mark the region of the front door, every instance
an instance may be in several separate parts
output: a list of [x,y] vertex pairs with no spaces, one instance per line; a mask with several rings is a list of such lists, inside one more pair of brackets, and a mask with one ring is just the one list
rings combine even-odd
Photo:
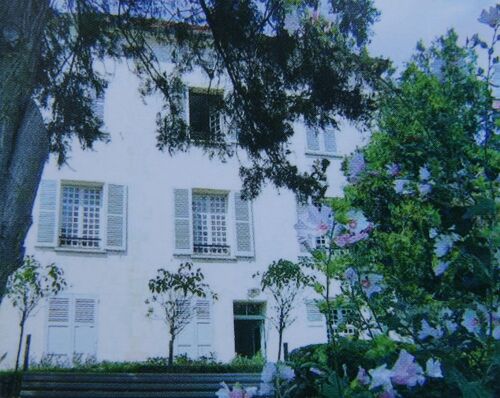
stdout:
[[259,353],[263,354],[265,312],[265,303],[259,302],[233,302],[234,322],[235,346],[235,354],[247,357],[252,357]]

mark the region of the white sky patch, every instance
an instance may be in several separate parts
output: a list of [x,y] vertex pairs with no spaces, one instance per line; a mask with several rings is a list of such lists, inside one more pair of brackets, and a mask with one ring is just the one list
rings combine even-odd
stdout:
[[372,55],[381,55],[391,58],[397,67],[402,67],[415,52],[416,44],[421,38],[427,46],[437,37],[445,33],[449,29],[453,27],[458,34],[460,43],[464,44],[467,37],[471,37],[475,33],[479,33],[480,37],[487,42],[491,41],[492,30],[485,25],[477,22],[482,10],[495,5],[497,1],[491,0],[375,0],[375,5],[381,12],[380,20],[373,27],[374,33],[370,47]]

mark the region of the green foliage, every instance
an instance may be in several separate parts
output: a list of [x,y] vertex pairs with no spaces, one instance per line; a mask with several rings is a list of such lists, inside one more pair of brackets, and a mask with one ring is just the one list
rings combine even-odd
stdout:
[[[398,79],[390,82],[388,89],[381,98],[376,131],[368,145],[343,164],[350,183],[343,198],[330,201],[337,223],[346,223],[350,209],[359,209],[375,227],[366,237],[349,246],[341,261],[323,264],[328,276],[342,280],[341,293],[354,306],[358,332],[371,339],[362,342],[362,354],[357,356],[358,340],[344,341],[334,336],[329,345],[293,357],[303,376],[297,383],[301,396],[363,397],[394,396],[394,390],[403,397],[440,397],[444,396],[491,397],[498,396],[500,319],[498,245],[500,166],[499,158],[498,111],[494,109],[491,91],[495,47],[500,38],[497,34],[500,25],[499,6],[491,8],[487,15],[493,22],[494,35],[489,45],[476,37],[465,48],[458,44],[456,35],[452,30],[427,48],[420,43],[416,54]],[[474,47],[487,49],[489,63],[486,71],[478,67]],[[426,381],[422,384],[408,378],[411,368]],[[427,369],[437,359],[443,377]],[[313,261],[324,261],[325,256],[315,255]],[[357,365],[364,369],[357,378]],[[331,253],[335,237],[328,248]],[[321,372],[310,372],[317,367]]]
[[29,372],[72,372],[79,373],[83,372],[96,373],[257,373],[261,371],[264,361],[262,357],[248,358],[237,357],[228,363],[219,362],[213,357],[204,357],[197,359],[191,359],[181,354],[181,356],[176,356],[172,365],[168,365],[168,358],[162,357],[149,358],[145,361],[127,362],[120,362],[104,361],[98,362],[94,360],[80,362],[71,367],[65,366],[65,364],[59,363],[53,359],[48,358],[38,362],[34,362],[30,368]]

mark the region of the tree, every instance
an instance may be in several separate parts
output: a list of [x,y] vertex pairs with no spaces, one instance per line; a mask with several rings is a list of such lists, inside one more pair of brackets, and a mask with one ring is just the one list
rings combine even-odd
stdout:
[[151,305],[148,309],[148,316],[152,316],[156,313],[166,324],[169,332],[169,340],[168,363],[170,367],[173,363],[174,349],[174,343],[175,339],[190,322],[195,314],[195,298],[202,298],[209,297],[213,299],[217,299],[217,295],[211,291],[208,284],[204,282],[204,276],[200,269],[193,270],[192,264],[188,263],[182,263],[175,273],[163,269],[159,269],[155,278],[150,279],[148,286],[151,293],[150,299],[146,300],[146,304]]
[[[345,361],[344,376],[335,365],[321,380],[335,390],[338,396],[464,396],[492,397],[498,395],[498,341],[500,337],[499,262],[499,153],[498,116],[491,90],[494,67],[499,60],[495,53],[500,25],[500,5],[482,12],[479,20],[494,29],[489,44],[474,34],[465,47],[457,44],[457,36],[452,30],[427,48],[420,42],[416,54],[398,79],[390,82],[390,88],[383,96],[376,130],[369,144],[350,158],[344,165],[350,183],[345,190],[345,198],[332,204],[336,223],[350,213],[363,212],[366,218],[347,224],[360,233],[341,238],[337,235],[330,244],[348,249],[340,260],[331,265],[332,277],[343,281],[342,293],[357,307],[360,328],[374,337],[364,349],[367,354],[356,361]],[[486,49],[488,63],[485,69],[478,67],[476,48]],[[361,226],[369,221],[374,225],[365,235]]]
[[[158,147],[171,153],[187,150],[193,145],[202,145],[210,155],[229,156],[234,152],[222,130],[216,132],[212,140],[203,144],[192,139],[188,125],[183,118],[182,103],[186,87],[182,80],[183,75],[198,67],[214,86],[224,76],[228,76],[232,85],[217,108],[231,130],[238,133],[240,147],[249,154],[248,164],[241,164],[240,172],[247,196],[255,196],[266,181],[296,190],[306,196],[320,196],[325,190],[324,172],[329,162],[318,162],[309,173],[301,171],[290,162],[288,145],[295,121],[304,120],[310,128],[336,127],[340,117],[362,124],[367,121],[373,108],[377,79],[388,65],[384,60],[371,58],[365,49],[370,37],[369,28],[378,15],[370,0],[343,1],[331,0],[320,16],[318,0],[293,1],[271,0],[242,2],[193,0],[170,2],[158,0],[79,0],[52,2],[48,0],[21,0],[0,2],[0,135],[2,139],[0,150],[0,301],[3,296],[7,276],[22,264],[24,239],[31,224],[31,211],[44,164],[50,151],[56,153],[60,164],[66,163],[71,137],[76,137],[84,148],[91,148],[95,140],[108,140],[101,123],[92,110],[92,98],[103,93],[107,81],[93,68],[97,62],[107,57],[113,58],[126,57],[135,61],[137,74],[142,78],[144,95],[161,94],[165,107],[157,116]],[[168,72],[158,60],[154,42],[163,45],[175,67]],[[41,118],[41,108],[47,117]]]
[[[278,332],[278,355],[277,360],[281,361],[281,354],[283,335],[285,330],[292,325],[295,320],[292,314],[296,300],[298,296],[304,288],[310,284],[311,278],[304,274],[299,265],[287,260],[282,259],[272,263],[260,278],[260,284],[263,291],[267,291],[272,295],[273,299],[272,311],[275,313],[269,318]],[[261,276],[257,272],[254,277]]]
[[49,296],[54,296],[60,293],[66,286],[66,282],[64,278],[63,271],[54,264],[51,264],[44,267],[32,256],[27,256],[24,260],[23,266],[17,269],[15,273],[9,278],[7,286],[7,297],[11,300],[12,304],[18,311],[20,315],[19,325],[20,329],[15,368],[16,372],[18,370],[22,344],[26,323],[35,310],[43,299]]

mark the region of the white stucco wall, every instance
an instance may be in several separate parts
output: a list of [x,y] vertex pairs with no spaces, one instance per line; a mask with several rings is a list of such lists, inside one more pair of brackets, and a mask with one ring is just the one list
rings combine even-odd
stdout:
[[[201,188],[239,191],[241,187],[236,157],[221,163],[218,159],[210,160],[197,149],[171,157],[155,148],[155,115],[160,105],[158,100],[149,97],[144,104],[137,91],[138,81],[124,61],[106,65],[111,76],[105,99],[105,124],[111,135],[110,144],[97,143],[93,151],[82,151],[75,142],[67,165],[58,169],[54,157],[46,164],[42,179],[87,181],[124,184],[128,189],[127,252],[90,253],[57,250],[37,247],[36,242],[38,211],[38,199],[35,204],[33,215],[34,222],[26,240],[27,254],[33,254],[43,264],[54,262],[63,268],[68,285],[65,293],[88,295],[98,298],[97,327],[97,360],[142,360],[154,356],[166,356],[168,341],[167,329],[161,321],[146,318],[147,281],[152,278],[159,267],[173,269],[181,262],[189,259],[174,256],[174,215],[173,188]],[[253,219],[255,246],[255,258],[229,261],[193,259],[195,265],[201,267],[210,286],[220,297],[212,307],[213,349],[219,359],[226,361],[234,357],[233,300],[248,300],[248,289],[259,287],[252,276],[255,272],[264,270],[274,260],[281,258],[296,260],[300,253],[293,226],[296,222],[296,207],[294,194],[268,186],[253,204]],[[285,334],[284,340],[293,348],[326,340],[324,327],[312,327],[307,323],[304,296],[296,303],[296,322]],[[1,367],[13,366],[18,329],[16,314],[6,298],[0,309],[0,353],[9,352]],[[27,323],[27,333],[32,334],[31,356],[38,361],[47,349],[47,306],[45,302]],[[337,136],[338,154],[348,154],[363,142],[362,135],[351,126],[343,126]],[[304,129],[298,125],[293,144],[293,158],[300,166],[307,167],[318,157],[306,155],[306,139]],[[330,159],[328,196],[340,195],[344,179],[340,170],[341,157]],[[266,328],[267,357],[274,360],[277,352],[277,335],[267,321]],[[198,74],[191,74],[188,83],[198,86],[206,85]],[[254,300],[269,300],[263,293]]]

